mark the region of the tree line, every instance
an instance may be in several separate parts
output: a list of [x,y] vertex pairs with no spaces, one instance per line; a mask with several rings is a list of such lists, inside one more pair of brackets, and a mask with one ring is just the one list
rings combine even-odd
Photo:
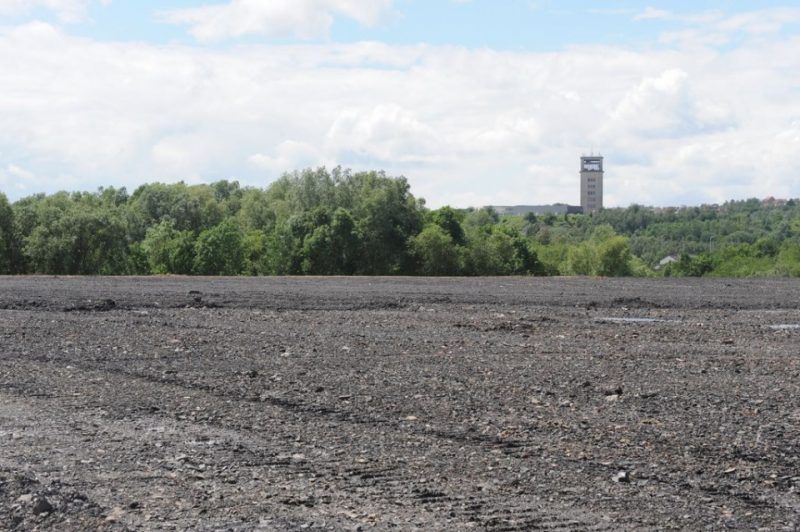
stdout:
[[[124,188],[102,188],[97,191],[31,195],[12,203],[0,192],[0,274],[131,275],[164,274],[211,275],[564,275],[637,276],[668,275],[800,275],[800,210],[794,201],[774,206],[753,200],[704,207],[655,209],[635,205],[625,209],[607,209],[591,215],[500,216],[494,209],[427,209],[424,200],[414,197],[405,178],[371,172],[318,168],[288,173],[265,188],[241,187],[237,182],[224,180],[207,185],[150,183],[129,194]],[[658,265],[666,257],[672,257],[668,264]]]

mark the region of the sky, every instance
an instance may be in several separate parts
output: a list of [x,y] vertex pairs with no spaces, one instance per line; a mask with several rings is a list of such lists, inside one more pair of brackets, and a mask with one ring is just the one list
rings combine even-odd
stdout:
[[425,198],[429,207],[579,203],[579,157],[591,153],[605,156],[605,206],[693,205],[739,199],[800,196],[800,3],[796,1],[702,0],[668,2],[553,0],[0,0],[0,191],[13,200],[40,192],[95,190],[101,186],[134,188],[148,182],[208,183],[222,179],[237,180],[244,186],[265,187],[288,171],[321,166],[383,171],[407,178],[415,196]]

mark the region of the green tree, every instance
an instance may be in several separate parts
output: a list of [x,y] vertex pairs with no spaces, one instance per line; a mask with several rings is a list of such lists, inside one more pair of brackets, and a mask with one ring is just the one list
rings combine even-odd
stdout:
[[266,252],[263,260],[266,272],[271,275],[291,275],[301,273],[300,266],[297,261],[296,240],[288,223],[282,222],[277,225],[271,233],[267,235],[266,244]]
[[544,270],[538,259],[536,251],[532,248],[530,240],[524,237],[515,223],[511,220],[505,219],[492,229],[492,238],[497,253],[506,256],[500,270],[506,274],[524,275],[531,274],[543,274]]
[[335,275],[339,273],[336,266],[336,253],[332,229],[329,224],[324,224],[313,229],[312,233],[306,236],[303,242],[303,252],[302,267],[303,273],[315,275]]
[[465,234],[461,224],[463,220],[464,216],[449,206],[445,206],[437,210],[430,212],[429,217],[430,221],[438,226],[446,232],[450,236],[453,243],[457,245],[464,245],[466,242]]
[[306,234],[303,243],[303,256],[302,269],[304,273],[318,275],[350,275],[356,270],[360,253],[360,244],[354,221],[350,213],[346,209],[338,208],[332,217],[317,217],[310,233]]
[[353,184],[360,192],[355,212],[357,228],[364,251],[359,266],[358,273],[370,275],[387,275],[408,273],[411,268],[406,246],[407,240],[420,232],[422,225],[422,213],[419,205],[409,191],[409,185],[404,178],[392,179],[377,171],[353,175]]
[[778,275],[793,277],[800,277],[800,243],[793,241],[785,241],[781,247],[776,260],[775,271]]
[[337,273],[347,275],[351,275],[357,271],[358,265],[362,255],[362,246],[357,230],[356,222],[349,210],[340,207],[334,212],[331,224],[331,234],[333,241],[333,253],[335,257],[335,265]]
[[128,264],[127,273],[131,275],[148,275],[152,273],[146,254],[143,249],[142,242],[131,242],[128,251]]
[[259,230],[252,230],[245,233],[242,242],[244,267],[242,273],[252,276],[270,274],[267,258],[268,246],[268,239],[267,234]]
[[14,212],[5,195],[0,192],[0,274],[6,274],[14,272],[17,268],[15,257],[16,248],[14,224]]
[[188,274],[193,273],[195,240],[191,231],[180,231],[176,229],[174,219],[165,219],[158,224],[147,229],[145,238],[142,244],[142,249],[147,259],[151,272],[157,274]]
[[458,275],[460,268],[459,250],[452,237],[447,231],[437,224],[430,224],[424,228],[422,232],[410,239],[409,244],[412,253],[417,259],[419,266],[418,272],[424,275],[431,276]]
[[631,261],[632,257],[629,244],[628,239],[622,236],[613,236],[599,244],[597,253],[598,259],[598,267],[597,274],[604,276],[611,276],[616,277],[632,275]]
[[174,184],[153,183],[141,186],[132,195],[129,204],[130,226],[134,239],[139,240],[143,238],[147,228],[166,219],[173,219],[176,230],[189,230],[196,234],[219,223],[224,218],[223,210],[215,196],[217,192],[207,185],[188,186],[182,182]]
[[598,270],[598,260],[596,246],[592,243],[587,241],[578,244],[569,248],[564,262],[562,268],[562,273],[566,275],[596,275]]
[[195,253],[194,268],[196,273],[203,275],[221,275],[230,276],[242,273],[244,262],[243,238],[240,228],[232,219],[227,219],[219,224],[200,233],[195,244]]
[[760,276],[771,274],[774,270],[775,262],[773,257],[761,254],[757,246],[744,243],[736,245],[724,246],[713,254],[713,270],[709,273],[714,276],[733,277]]
[[35,216],[36,222],[29,235],[24,238],[23,252],[32,271],[39,273],[79,275],[106,274],[123,274],[129,272],[127,257],[129,249],[127,235],[127,228],[120,209],[99,203],[96,195],[59,193],[37,202]]
[[467,246],[464,251],[464,268],[466,273],[470,275],[481,276],[510,275],[516,273],[515,252],[513,242],[510,236],[500,231],[486,233],[479,230],[473,232],[468,238]]
[[244,192],[238,181],[232,181],[223,180],[212,183],[210,186],[215,200],[219,206],[222,215],[227,217],[236,215],[241,210],[241,203]]
[[701,277],[713,271],[714,265],[712,258],[707,255],[691,256],[687,254],[682,254],[677,262],[668,265],[665,269],[664,276],[678,276]]
[[249,189],[244,192],[240,203],[241,207],[238,213],[239,220],[242,227],[246,230],[259,230],[268,233],[274,229],[277,219],[277,215],[274,209],[271,207],[269,197],[265,191],[257,189]]
[[469,211],[464,218],[463,223],[467,231],[482,231],[488,234],[493,226],[499,222],[499,216],[493,207],[485,207],[483,208]]

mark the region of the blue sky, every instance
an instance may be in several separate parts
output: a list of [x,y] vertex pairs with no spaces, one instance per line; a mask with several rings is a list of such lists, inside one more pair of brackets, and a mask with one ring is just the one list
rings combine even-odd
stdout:
[[793,164],[800,143],[800,6],[797,2],[681,0],[671,2],[539,0],[0,0],[0,191],[15,199],[31,193],[112,185],[130,188],[152,180],[202,182],[231,177],[247,185],[265,186],[284,172],[315,165],[379,168],[408,177],[414,191],[433,206],[563,202],[577,202],[577,158],[593,148],[607,156],[607,204],[690,204],[751,197],[800,196],[800,180]]
[[[587,0],[403,0],[395,3],[386,18],[374,25],[363,25],[345,16],[336,15],[330,33],[301,40],[305,42],[353,42],[372,40],[401,45],[422,43],[490,48],[507,50],[552,51],[578,44],[607,44],[641,46],[658,45],[659,33],[686,26],[686,19],[712,13],[732,15],[775,7],[785,7],[792,3],[770,0],[754,1],[750,0],[724,1],[705,0],[661,2],[624,1],[603,3]],[[72,22],[71,33],[105,41],[138,40],[155,43],[176,43],[191,44],[194,40],[184,27],[165,22],[159,14],[166,11],[212,5],[220,2],[193,0],[117,0],[105,4],[97,2],[87,6],[84,19]],[[58,23],[58,14],[44,7],[35,7],[14,16],[5,17],[7,21],[20,23],[32,18]],[[286,43],[295,39],[284,36],[253,35],[235,39],[239,42]],[[647,9],[670,12],[670,17],[646,17]],[[787,30],[797,30],[797,23],[788,24]]]

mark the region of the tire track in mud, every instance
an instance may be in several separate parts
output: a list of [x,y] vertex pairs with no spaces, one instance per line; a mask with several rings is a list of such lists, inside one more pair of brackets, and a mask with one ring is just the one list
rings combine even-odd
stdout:
[[[714,296],[725,312],[693,311],[704,295],[670,294],[671,284],[580,282],[583,291],[553,305],[555,280],[540,302],[526,280],[481,280],[479,293],[465,293],[473,283],[451,283],[456,293],[433,305],[418,290],[448,294],[433,281],[391,280],[391,286],[413,285],[412,294],[382,296],[355,281],[317,298],[314,291],[326,283],[288,283],[304,291],[299,299],[288,289],[269,301],[258,283],[220,281],[202,297],[226,308],[185,308],[187,288],[200,288],[198,279],[146,283],[148,294],[134,297],[125,279],[118,294],[107,280],[102,288],[75,280],[75,290],[24,311],[0,312],[0,389],[21,399],[43,430],[63,419],[85,424],[92,441],[83,441],[82,427],[58,432],[41,441],[0,450],[0,456],[45,458],[48,447],[76,446],[75,455],[96,460],[63,476],[109,512],[128,492],[145,494],[151,488],[173,489],[176,498],[152,502],[157,522],[185,529],[204,522],[210,528],[246,529],[239,520],[268,529],[434,529],[543,530],[703,528],[791,528],[800,515],[793,476],[797,447],[791,432],[798,413],[796,331],[770,332],[765,325],[777,314],[736,311],[748,288]],[[596,317],[662,317],[673,309],[693,327],[595,322]],[[106,308],[61,312],[69,302],[85,297]],[[606,399],[602,389],[624,384],[625,395]],[[622,469],[631,471],[629,483],[614,484],[610,479]],[[779,323],[796,323],[796,312],[782,310]],[[746,305],[761,309],[766,297],[757,293]],[[143,512],[130,511],[130,524],[143,526]],[[119,482],[126,494],[108,492],[103,484]],[[121,454],[112,458],[85,454],[103,449]],[[601,302],[593,309],[575,306],[583,300]],[[394,300],[403,305],[386,307],[374,303]],[[502,294],[521,293],[509,304]],[[116,301],[113,309],[97,295]],[[496,286],[506,291],[486,296]]]
[[[319,460],[305,456],[301,459],[282,453],[265,453],[259,449],[279,447],[281,439],[278,434],[266,440],[250,431],[229,425],[222,420],[198,423],[174,418],[168,413],[181,411],[168,403],[187,393],[206,395],[222,401],[233,401],[259,408],[267,405],[276,409],[270,416],[282,412],[366,426],[366,432],[351,431],[339,426],[335,431],[355,434],[363,443],[357,446],[351,438],[350,446],[363,447],[373,439],[372,430],[376,427],[398,433],[383,438],[402,441],[404,433],[435,441],[425,444],[441,454],[430,459],[431,464],[449,463],[454,470],[459,453],[454,445],[468,445],[486,453],[496,450],[519,451],[520,445],[507,446],[487,438],[422,429],[383,419],[353,415],[341,409],[324,409],[278,398],[253,399],[174,379],[166,382],[154,375],[135,375],[120,369],[82,367],[71,360],[74,375],[80,378],[70,382],[74,390],[91,388],[78,379],[112,381],[111,390],[120,390],[134,382],[145,397],[159,397],[164,405],[157,413],[131,420],[131,412],[113,412],[108,401],[93,401],[90,408],[106,410],[102,417],[110,416],[115,424],[123,423],[120,436],[124,438],[136,431],[134,427],[146,419],[191,424],[191,430],[187,432],[211,440],[225,433],[238,446],[228,459],[242,468],[272,468],[283,483],[314,476],[336,484],[339,492],[354,494],[369,501],[369,506],[389,517],[394,509],[416,508],[421,518],[414,526],[434,526],[430,523],[449,523],[443,529],[457,530],[472,527],[493,531],[532,530],[611,530],[621,526],[619,520],[613,524],[591,512],[544,502],[535,497],[505,493],[481,495],[483,488],[456,478],[459,489],[454,493],[450,483],[440,483],[430,480],[420,483],[420,477],[430,476],[432,470],[397,466],[374,465],[371,460],[365,463],[327,459]],[[44,397],[35,379],[13,391],[20,398],[39,396],[39,401],[69,400],[61,402],[63,408],[76,409],[86,406],[68,389]],[[283,506],[303,508],[303,514],[313,513],[318,501],[296,495],[284,498]],[[42,377],[49,368],[61,372],[60,363],[51,361],[47,366],[31,362],[30,373]],[[283,416],[281,434],[301,432],[306,420],[302,419],[294,426]],[[203,461],[203,454],[191,458],[194,462]],[[391,449],[384,448],[382,452],[392,454]],[[446,441],[450,449],[441,449]],[[303,492],[304,484],[297,491]]]
[[[494,497],[478,497],[436,488],[424,488],[409,492],[409,486],[414,486],[414,477],[401,474],[403,469],[396,469],[394,474],[378,476],[387,480],[377,482],[373,487],[360,485],[357,481],[359,477],[356,467],[349,476],[357,479],[348,489],[366,490],[373,499],[395,498],[399,501],[414,501],[434,514],[436,522],[448,519],[489,529],[538,529],[569,529],[573,521],[556,518],[546,519],[549,513],[543,509],[529,510],[533,505],[530,500],[523,500],[518,508],[513,508],[513,498],[507,494]],[[136,373],[116,367],[95,363],[76,364],[71,358],[62,360],[45,357],[39,357],[39,362],[56,367],[71,364],[80,375],[96,373],[113,376],[119,379],[118,388],[133,384],[133,381],[145,381],[157,390],[176,388],[185,392],[200,392],[217,398],[262,406],[266,404],[292,414],[362,425],[381,424],[397,425],[395,419],[359,415],[351,410],[332,407],[280,397],[254,397],[240,394],[237,390],[218,386],[209,386],[202,382],[184,381],[172,375],[166,378],[152,373]],[[412,424],[405,428],[421,435],[462,443],[527,458],[525,441],[505,441],[468,434],[438,429],[418,429]],[[287,457],[262,456],[252,460],[249,466],[269,465],[279,467],[287,475],[307,475],[315,470],[297,464]],[[328,469],[325,475],[334,478],[342,476],[338,468],[342,462],[323,462],[315,465],[317,472]],[[495,508],[495,514],[484,519],[474,513],[459,511],[461,507],[474,508]],[[604,527],[595,520],[575,521],[573,529],[586,529],[591,526]],[[308,507],[306,498],[291,498],[286,501],[289,506]],[[555,512],[557,516],[574,515],[575,509]],[[42,369],[34,365],[27,373],[37,375]],[[23,395],[35,395],[40,392],[22,390]],[[243,438],[247,431],[233,426]],[[154,391],[147,396],[162,397],[162,393]],[[171,409],[167,406],[160,415],[164,416]],[[264,444],[256,441],[250,447]],[[232,428],[223,423],[219,428]],[[502,508],[511,508],[506,514]],[[367,478],[372,474],[367,470]],[[388,515],[386,508],[381,510]]]

